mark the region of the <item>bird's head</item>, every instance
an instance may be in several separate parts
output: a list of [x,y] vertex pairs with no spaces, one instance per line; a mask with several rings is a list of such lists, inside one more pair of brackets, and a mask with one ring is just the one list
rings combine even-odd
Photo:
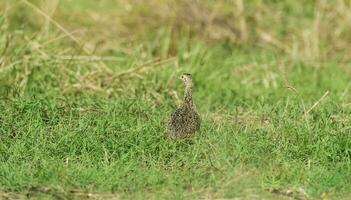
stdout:
[[180,79],[184,82],[185,86],[191,87],[192,85],[192,75],[188,73],[184,73],[178,78]]

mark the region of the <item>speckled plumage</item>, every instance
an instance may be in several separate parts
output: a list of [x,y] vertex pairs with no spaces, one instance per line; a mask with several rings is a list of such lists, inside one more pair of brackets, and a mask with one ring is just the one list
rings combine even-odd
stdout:
[[167,124],[166,133],[170,139],[175,140],[190,137],[198,130],[200,129],[201,119],[199,115],[196,110],[192,97],[192,78],[190,74],[184,74],[179,78],[182,79],[185,85],[184,100],[180,107],[178,108],[171,114]]

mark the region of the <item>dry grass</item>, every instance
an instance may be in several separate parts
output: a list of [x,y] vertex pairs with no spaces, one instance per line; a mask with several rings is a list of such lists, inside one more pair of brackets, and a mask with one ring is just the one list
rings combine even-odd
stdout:
[[[24,37],[27,44],[19,48],[35,53],[36,62],[53,62],[61,72],[61,88],[68,88],[67,85],[74,85],[68,90],[85,89],[111,94],[112,87],[121,88],[126,77],[141,78],[140,72],[150,70],[148,62],[158,57],[160,61],[179,56],[181,47],[187,45],[187,41],[194,41],[215,43],[222,42],[248,46],[257,46],[282,52],[290,59],[306,62],[323,62],[333,59],[343,63],[350,60],[351,51],[350,42],[351,5],[347,0],[338,0],[334,2],[319,0],[312,2],[307,2],[305,7],[298,3],[291,3],[291,10],[287,11],[283,4],[262,2],[247,2],[242,0],[218,1],[206,1],[166,0],[161,3],[157,0],[137,1],[132,2],[124,0],[104,1],[109,9],[104,12],[90,10],[86,12],[59,9],[59,5],[64,5],[68,3],[62,0],[49,1],[45,0],[30,2],[26,0],[14,2],[2,2],[1,6],[4,12],[1,30],[6,34],[1,36],[2,43],[1,72],[10,72],[20,64],[22,65],[16,78],[19,88],[23,89],[32,70],[32,65],[23,65],[29,57],[22,54],[15,55],[7,50],[11,48],[18,48],[18,38]],[[15,34],[10,31],[12,26],[8,20],[28,18],[29,25],[35,29],[34,35],[30,36],[26,33]],[[267,86],[276,84],[276,74],[265,74],[262,80]],[[122,56],[116,56],[115,51],[134,58],[136,62],[126,64]],[[69,44],[66,49],[54,49],[61,43]],[[75,21],[65,20],[68,16],[73,16]],[[78,70],[71,65],[81,65]],[[23,9],[23,13],[18,12]]]
[[[202,1],[168,0],[164,1],[152,0],[131,2],[123,0],[117,0],[113,5],[116,9],[106,13],[90,13],[90,16],[81,16],[77,13],[77,18],[83,21],[93,21],[92,24],[100,27],[89,32],[84,39],[92,46],[96,46],[105,51],[111,49],[110,44],[121,44],[130,42],[139,43],[149,39],[151,33],[151,37],[162,37],[165,31],[170,33],[168,45],[165,50],[167,54],[175,55],[179,44],[179,39],[185,36],[191,39],[200,39],[215,42],[227,42],[244,45],[257,45],[267,48],[272,48],[285,53],[295,59],[318,62],[327,60],[332,56],[336,56],[344,61],[348,61],[351,49],[348,45],[351,41],[351,37],[347,34],[351,31],[349,25],[351,21],[351,6],[348,0],[339,0],[331,2],[325,0],[307,1],[305,6],[300,3],[291,3],[291,11],[287,10],[278,3],[246,2],[241,0],[219,1]],[[68,14],[63,12],[59,16],[64,16]],[[160,45],[154,48],[162,48]],[[301,14],[304,18],[300,19]]]
[[214,124],[230,124],[237,125],[243,127],[249,127],[259,129],[263,129],[269,127],[270,121],[269,116],[264,114],[259,114],[254,111],[241,109],[240,108],[235,112],[237,113],[223,113],[225,109],[219,111],[215,113],[211,113],[208,117]]
[[[89,54],[93,51],[99,50],[105,53],[112,49],[125,49],[125,52],[131,52],[125,44],[129,42],[138,43],[152,36],[162,35],[165,30],[170,32],[168,48],[168,54],[174,54],[180,38],[185,37],[203,39],[216,42],[221,41],[249,45],[258,45],[283,51],[296,59],[322,61],[334,55],[348,61],[351,50],[348,44],[351,42],[351,36],[348,34],[351,30],[349,26],[351,22],[351,3],[346,0],[339,0],[331,2],[324,0],[318,0],[311,2],[307,2],[305,7],[298,3],[292,3],[291,11],[287,11],[279,3],[247,2],[242,0],[218,1],[204,1],[166,0],[161,3],[157,0],[138,1],[132,2],[124,0],[111,1],[110,3],[113,8],[103,13],[98,11],[80,12],[74,13],[63,10],[58,10],[56,6],[67,2],[57,0],[53,1],[39,1],[36,6],[25,0],[21,0],[25,5],[30,8],[35,15],[30,16],[32,22],[45,34],[49,34],[50,24],[54,24],[58,29],[62,31],[84,49]],[[21,3],[12,4],[7,2],[5,8],[11,8],[13,14],[17,12]],[[62,20],[70,15],[74,16],[76,22],[72,23]],[[83,29],[83,35],[76,36],[70,33],[73,31]],[[302,20],[296,16],[299,15],[306,16]],[[83,28],[81,24],[89,24]],[[94,25],[94,29],[89,28]]]

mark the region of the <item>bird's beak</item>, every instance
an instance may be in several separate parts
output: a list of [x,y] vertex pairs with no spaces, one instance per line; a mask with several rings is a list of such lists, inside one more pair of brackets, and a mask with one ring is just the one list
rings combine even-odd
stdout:
[[180,80],[182,80],[182,78],[180,77],[177,78]]

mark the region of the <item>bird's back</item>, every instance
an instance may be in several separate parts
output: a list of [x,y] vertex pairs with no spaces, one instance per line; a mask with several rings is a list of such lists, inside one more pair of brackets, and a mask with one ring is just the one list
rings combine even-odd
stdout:
[[167,129],[166,131],[169,137],[174,140],[177,139],[189,137],[193,135],[197,130],[199,130],[201,122],[201,119],[199,115],[195,110],[184,107],[180,107],[173,112],[170,117],[167,125]]

